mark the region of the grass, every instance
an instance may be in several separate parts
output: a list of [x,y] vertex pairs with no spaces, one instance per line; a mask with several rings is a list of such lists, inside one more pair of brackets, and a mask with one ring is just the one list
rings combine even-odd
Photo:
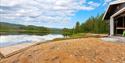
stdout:
[[69,37],[73,38],[82,38],[86,37],[86,33],[77,33],[79,34],[74,34]]
[[57,38],[51,41],[55,41],[64,40],[71,39],[84,38],[92,37],[96,38],[103,37],[102,35],[101,37],[101,34],[94,35],[93,33],[80,33],[71,35],[67,38]]
[[57,38],[51,41],[57,41],[61,40],[74,39],[81,38],[85,38],[86,34],[87,33],[80,33],[71,35],[67,38]]

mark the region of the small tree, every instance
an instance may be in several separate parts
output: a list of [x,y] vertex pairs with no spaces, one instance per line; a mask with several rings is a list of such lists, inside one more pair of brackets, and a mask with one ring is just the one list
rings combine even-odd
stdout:
[[80,33],[80,23],[78,22],[77,21],[74,32],[76,33]]
[[72,35],[73,31],[72,33],[73,30],[71,29],[64,28],[62,31],[63,36],[66,38],[71,35]]

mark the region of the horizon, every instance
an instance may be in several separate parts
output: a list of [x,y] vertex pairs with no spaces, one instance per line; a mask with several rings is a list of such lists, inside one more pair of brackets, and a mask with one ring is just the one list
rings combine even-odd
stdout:
[[99,14],[100,14],[104,13],[108,5],[112,0],[62,0],[64,1],[58,0],[45,0],[47,1],[39,0],[11,0],[13,1],[7,0],[1,0],[0,7],[0,15],[1,19],[0,22],[5,22],[14,24],[29,25],[41,26],[51,28],[73,28],[73,27],[76,23],[78,21],[81,23],[85,22],[86,20],[92,16],[94,16],[94,17],[98,15]]

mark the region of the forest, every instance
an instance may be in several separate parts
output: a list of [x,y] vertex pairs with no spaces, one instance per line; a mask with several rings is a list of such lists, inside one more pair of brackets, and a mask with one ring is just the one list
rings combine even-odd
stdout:
[[85,22],[80,24],[78,21],[75,26],[73,26],[75,27],[71,29],[65,28],[63,30],[63,35],[70,35],[82,33],[90,33],[103,34],[108,33],[109,29],[108,28],[108,23],[105,22],[107,21],[102,20],[103,16],[103,14],[99,15],[95,17],[91,17]]

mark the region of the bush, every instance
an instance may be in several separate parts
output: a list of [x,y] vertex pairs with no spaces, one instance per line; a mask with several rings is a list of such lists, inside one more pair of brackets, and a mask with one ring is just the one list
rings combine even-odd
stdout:
[[125,32],[124,30],[123,35],[125,38]]

